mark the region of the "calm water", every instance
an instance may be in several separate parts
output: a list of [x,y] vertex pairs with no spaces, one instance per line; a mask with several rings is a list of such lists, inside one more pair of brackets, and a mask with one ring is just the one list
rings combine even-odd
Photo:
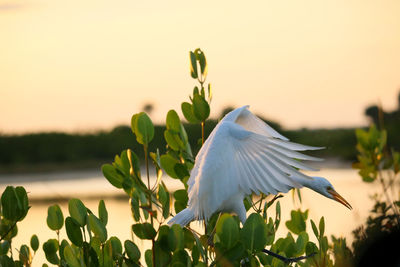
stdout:
[[[81,198],[87,207],[97,214],[97,207],[99,199],[105,199],[109,217],[107,228],[109,236],[116,236],[122,240],[131,238],[130,228],[133,221],[131,217],[128,201],[122,197],[122,192],[110,185],[100,172],[94,171],[78,172],[24,175],[0,175],[0,190],[3,191],[7,185],[24,186],[29,194],[31,208],[25,220],[18,224],[19,232],[13,244],[15,249],[24,243],[28,244],[32,234],[37,234],[41,244],[49,238],[56,238],[56,233],[47,228],[46,219],[48,206],[56,203],[60,204],[66,218],[67,212],[67,199],[74,197]],[[351,211],[343,206],[308,189],[302,189],[302,204],[294,202],[290,193],[281,198],[282,222],[286,221],[290,216],[290,209],[295,208],[309,209],[309,217],[317,222],[321,216],[325,217],[327,235],[346,236],[351,242],[352,238],[351,231],[364,222],[373,203],[368,196],[379,190],[377,185],[363,183],[355,170],[349,169],[331,169],[323,169],[317,174],[329,179],[336,189],[353,207]],[[34,266],[41,266],[44,258],[41,247],[34,259]],[[181,187],[177,180],[165,178],[165,182],[170,189]],[[278,235],[286,235],[284,226],[282,223]],[[67,238],[64,228],[61,232],[61,238]],[[270,216],[275,216],[272,208]],[[140,245],[140,241],[136,242]]]

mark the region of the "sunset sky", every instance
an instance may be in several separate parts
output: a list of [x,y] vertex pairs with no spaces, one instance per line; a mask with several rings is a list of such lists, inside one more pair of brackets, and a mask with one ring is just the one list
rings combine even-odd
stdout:
[[368,105],[380,103],[388,110],[397,108],[397,97],[400,90],[400,1],[345,0],[329,1],[314,0],[304,1],[150,1],[124,0],[117,1],[95,0],[0,0],[0,133],[18,133],[56,130],[61,131],[88,131],[110,128],[119,124],[128,124],[133,113],[140,111],[145,103],[152,103],[156,107],[150,117],[157,123],[163,122],[168,109],[176,109],[180,115],[180,103],[187,100],[196,82],[189,75],[189,51],[200,47],[206,54],[209,65],[208,81],[213,85],[212,115],[217,116],[225,106],[250,105],[252,111],[279,122],[286,128],[309,127],[348,127],[364,125],[368,122],[363,113]]

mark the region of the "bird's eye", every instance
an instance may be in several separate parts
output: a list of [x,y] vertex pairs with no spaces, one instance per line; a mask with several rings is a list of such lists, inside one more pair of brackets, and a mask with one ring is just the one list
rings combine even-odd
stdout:
[[327,190],[332,190],[334,189],[330,186],[327,186]]

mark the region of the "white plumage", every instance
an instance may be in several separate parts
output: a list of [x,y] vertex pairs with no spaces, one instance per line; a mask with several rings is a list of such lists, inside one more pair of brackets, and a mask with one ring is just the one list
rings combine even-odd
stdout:
[[189,197],[188,206],[169,221],[169,226],[176,223],[183,226],[194,220],[207,220],[216,212],[232,212],[237,214],[243,224],[246,219],[246,212],[243,202],[244,197],[253,193],[276,194],[280,192],[285,193],[293,188],[308,187],[351,208],[349,204],[335,191],[329,181],[321,177],[309,177],[298,170],[316,170],[298,160],[320,161],[321,159],[305,155],[296,151],[321,149],[321,147],[308,146],[291,142],[249,111],[247,105],[234,110],[226,115],[218,124],[205,142],[198,154],[188,182],[188,193]]

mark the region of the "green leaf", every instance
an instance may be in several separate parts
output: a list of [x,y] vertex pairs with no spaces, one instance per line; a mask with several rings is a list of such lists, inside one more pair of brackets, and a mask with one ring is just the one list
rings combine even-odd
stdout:
[[106,242],[110,242],[112,250],[112,256],[114,260],[118,260],[121,256],[122,258],[122,245],[120,241],[117,237],[113,236]]
[[65,259],[69,266],[74,267],[81,267],[80,263],[76,254],[75,253],[73,248],[68,244],[64,249],[63,254]]
[[32,235],[30,242],[30,245],[32,249],[36,252],[38,250],[39,244],[39,240],[36,234]]
[[102,251],[101,253],[101,245],[102,245],[99,239],[99,238],[94,236],[90,241],[90,245],[95,251],[98,255],[101,255]]
[[31,254],[28,246],[26,245],[21,245],[19,252],[19,258],[21,262],[23,262],[24,265],[28,265],[28,263],[30,263],[32,259],[32,255]]
[[121,169],[122,169],[124,174],[128,174],[130,173],[130,169],[131,167],[129,158],[127,152],[127,150],[123,150],[120,155],[120,160],[118,165],[120,165]]
[[193,109],[191,104],[187,102],[183,102],[181,105],[182,112],[186,120],[191,123],[200,123],[201,121],[197,119],[193,112]]
[[309,240],[308,234],[305,232],[301,232],[298,237],[296,241],[296,256],[300,256],[301,255],[305,252],[306,246],[306,245]]
[[68,241],[65,239],[64,238],[61,242],[61,243],[59,247],[59,254],[61,261],[65,261],[64,252],[65,247],[69,245]]
[[22,221],[25,217],[30,207],[29,206],[29,202],[28,198],[27,193],[24,187],[20,186],[16,186],[15,191],[17,196],[18,206],[21,212],[21,213],[19,216],[18,221]]
[[170,227],[167,225],[163,225],[158,229],[158,233],[157,240],[159,243],[161,248],[165,251],[170,251],[169,244],[169,239]]
[[43,249],[45,253],[46,258],[50,263],[58,265],[60,261],[58,256],[57,253],[57,252],[59,248],[58,241],[55,239],[50,239],[43,244]]
[[191,253],[193,261],[193,265],[196,266],[197,266],[198,262],[199,262],[200,254],[199,250],[198,250],[197,246],[193,246],[193,248],[188,251],[192,250],[191,251]]
[[136,113],[138,114],[134,114],[131,118],[131,129],[134,134],[137,134],[135,133],[136,129],[137,120],[138,118],[140,113]]
[[90,229],[94,234],[97,238],[98,237],[102,244],[103,243],[107,240],[107,231],[104,225],[103,224],[95,215],[91,214],[90,214],[88,218]]
[[202,75],[203,75],[203,80],[205,80],[205,78],[207,75],[207,65],[206,58],[204,54],[200,49],[196,49],[197,53],[197,57],[199,61],[200,66]]
[[171,262],[171,266],[176,266],[176,267],[180,266],[185,267],[189,267],[191,266],[191,262],[190,258],[188,254],[185,250],[179,250],[175,252],[174,251]]
[[[226,265],[225,264],[229,266],[239,266],[239,264],[238,260],[243,259],[244,257],[245,249],[242,243],[241,242],[237,242],[232,248],[224,252],[222,260],[219,261],[222,266]],[[250,265],[253,266],[258,266],[256,265]],[[261,252],[259,253],[264,253],[262,252]],[[244,266],[249,266],[247,265],[246,265]]]
[[188,199],[188,195],[186,190],[182,189],[178,190],[176,190],[173,195],[174,195],[174,197],[177,201],[181,201],[182,202],[187,203]]
[[140,238],[141,239],[147,239],[151,240],[152,239],[156,236],[156,232],[153,227],[150,223],[146,223],[140,224],[141,223],[132,225],[132,229],[136,236]]
[[320,237],[323,237],[324,235],[325,226],[324,217],[321,217],[319,224],[319,227]]
[[296,211],[292,210],[291,213],[291,220],[287,221],[286,224],[287,228],[294,233],[297,234],[306,230],[306,225],[305,220],[307,219],[308,215],[308,211],[302,212],[299,210]]
[[306,247],[306,254],[307,256],[312,254],[314,253],[318,253],[318,247],[312,242],[307,242]]
[[9,257],[6,255],[4,255],[0,257],[0,266],[13,267],[15,266],[15,264],[13,260]]
[[132,125],[132,129],[134,129],[134,132],[136,136],[137,142],[141,144],[147,146],[149,142],[150,143],[154,136],[154,126],[151,120],[146,113],[142,112],[133,116],[131,121]]
[[104,266],[110,267],[114,266],[113,261],[112,251],[112,247],[111,242],[109,242],[107,241],[104,245],[102,252],[103,251],[102,259],[101,260]]
[[166,122],[166,126],[168,130],[171,130],[176,133],[179,133],[181,129],[181,123],[178,115],[176,111],[174,110],[169,110],[168,114],[167,112]]
[[[3,218],[1,221],[0,226],[0,233],[2,233],[2,237],[3,239],[11,242],[12,238],[13,238],[17,235],[18,231],[18,228],[14,221],[10,221],[8,220]],[[8,232],[8,233],[6,236],[5,233]]]
[[149,249],[145,251],[145,261],[147,265],[147,266],[151,267],[149,266],[153,266],[152,257],[152,251],[153,250]]
[[56,204],[49,207],[48,208],[47,223],[48,227],[52,230],[60,230],[62,227],[64,223],[64,219],[63,214],[59,205]]
[[174,192],[174,196],[175,200],[174,204],[175,212],[178,213],[182,210],[186,208],[188,200],[187,190],[182,189]]
[[137,196],[132,196],[129,201],[130,201],[130,205],[132,214],[135,221],[139,221],[140,219],[139,201],[139,200]]
[[190,176],[190,174],[188,170],[186,165],[185,164],[177,163],[179,164],[175,164],[174,169],[175,172],[179,178],[179,179],[183,180],[185,178]]
[[79,247],[82,247],[83,243],[83,239],[81,230],[79,225],[73,218],[69,217],[68,216],[65,220],[65,222],[66,232],[69,239],[73,244]]
[[258,213],[254,213],[249,216],[240,232],[240,238],[245,247],[251,251],[261,251],[265,247],[267,240],[267,227],[262,217]]
[[204,121],[209,117],[210,113],[210,109],[209,105],[205,99],[201,96],[199,95],[194,95],[193,100],[193,113],[198,120],[203,121]]
[[193,156],[190,144],[188,140],[188,137],[185,129],[182,123],[180,126],[181,129],[180,132],[181,141],[182,140],[184,144],[185,153],[186,151],[187,155],[190,159],[194,157]]
[[26,215],[29,209],[27,197],[25,189],[21,187],[14,188],[13,186],[7,186],[3,193],[1,197],[2,211],[3,217],[11,221],[21,221]]
[[179,161],[168,154],[165,154],[160,157],[161,166],[170,177],[174,178],[178,178],[178,176],[175,171],[175,165],[179,163]]
[[275,244],[278,249],[278,251],[284,252],[284,254],[288,257],[292,257],[296,255],[296,244],[294,239],[291,233],[289,232],[288,231],[286,238],[281,238],[276,241]]
[[158,189],[158,199],[162,206],[164,206],[167,201],[167,193],[162,184],[161,183]]
[[275,230],[278,228],[275,228],[275,225],[272,219],[273,218],[269,218],[269,221],[267,225],[267,238],[266,245],[272,245],[274,241],[275,237]]
[[102,172],[105,177],[114,187],[118,188],[122,188],[122,184],[124,180],[123,176],[120,175],[115,168],[115,167],[110,164],[105,164],[101,166]]
[[275,230],[277,230],[280,224],[281,218],[281,209],[279,200],[276,204],[276,214],[274,226]]
[[81,200],[74,198],[70,200],[69,199],[68,207],[70,215],[81,227],[85,226],[86,224],[87,210],[85,206]]
[[374,167],[370,166],[366,166],[366,167],[362,169],[358,172],[359,174],[362,178],[364,182],[366,182],[370,183],[376,180],[377,176],[377,173]]
[[[168,264],[171,260],[171,253],[164,251],[161,247],[159,242],[157,241],[156,241],[154,246],[155,258],[156,259],[154,267],[155,266],[169,266]],[[171,266],[174,266],[172,263]]]
[[190,69],[191,77],[195,79],[199,78],[198,77],[197,64],[196,55],[191,51],[189,52],[190,60]]
[[139,249],[136,244],[129,240],[126,240],[124,243],[125,251],[128,257],[135,262],[138,262],[141,254]]
[[164,218],[166,219],[169,217],[170,209],[170,196],[168,191],[166,191],[162,183],[159,187],[158,193],[158,197],[160,202],[162,206],[162,213]]
[[100,221],[102,222],[104,226],[106,226],[108,221],[108,213],[105,204],[104,200],[100,200],[99,203],[98,209],[99,217]]
[[318,230],[313,220],[311,220],[311,223],[314,234],[317,238],[318,240],[319,236]]
[[177,214],[178,213],[184,209],[185,209],[187,205],[184,203],[180,201],[175,201],[174,204],[175,213]]
[[220,241],[225,248],[228,249],[232,248],[237,242],[239,239],[239,226],[236,222],[231,215],[225,213],[221,216],[217,222],[216,227],[216,233],[218,236]]
[[328,242],[328,240],[326,236],[322,237],[321,238],[321,249],[320,247],[321,251],[323,251],[325,253],[326,253],[329,247]]
[[129,170],[130,175],[131,175],[140,179],[141,176],[140,171],[140,161],[137,155],[131,149],[127,149],[127,155],[130,166],[130,172]]
[[194,235],[190,230],[186,228],[182,228],[184,235],[184,247],[190,249],[188,250],[192,250],[195,245],[195,240]]
[[175,224],[173,225],[172,225],[169,231],[168,238],[168,244],[169,248],[171,251],[182,250],[184,247],[184,234],[182,229],[180,225],[176,224]]
[[164,133],[164,137],[169,147],[174,150],[177,151],[184,148],[184,145],[179,135],[171,130],[165,130]]
[[0,255],[5,255],[9,252],[10,246],[10,242],[6,240],[2,240],[4,241],[0,242]]

